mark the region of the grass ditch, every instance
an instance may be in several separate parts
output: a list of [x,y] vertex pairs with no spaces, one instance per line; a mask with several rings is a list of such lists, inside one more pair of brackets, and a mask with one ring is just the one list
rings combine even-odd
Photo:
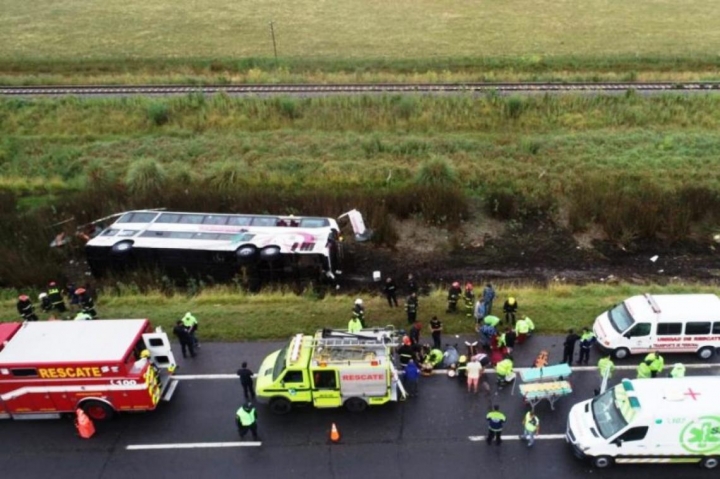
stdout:
[[[190,310],[200,321],[200,337],[204,340],[228,341],[285,339],[299,332],[312,332],[323,327],[346,328],[355,296],[331,295],[321,299],[310,293],[301,295],[275,290],[252,296],[230,286],[207,288],[192,296],[180,293],[168,294],[158,290],[140,291],[135,285],[120,285],[100,293],[96,306],[102,318],[148,318],[155,324],[170,330],[175,321]],[[556,284],[543,288],[524,285],[500,284],[494,310],[498,311],[508,295],[516,297],[520,308],[518,313],[531,317],[542,334],[562,333],[569,328],[577,329],[591,325],[597,315],[628,296],[647,293],[660,294],[683,293],[716,293],[715,286],[676,283],[665,286],[653,285],[644,286],[627,284],[612,285],[598,284],[579,286]],[[425,328],[433,314],[443,319],[446,338],[455,334],[465,334],[473,332],[473,321],[461,315],[445,315],[446,291],[434,290],[428,295],[420,298],[419,317]],[[383,297],[365,295],[368,326],[383,326],[391,324],[398,328],[406,327],[406,318],[401,308],[389,309]],[[15,321],[15,298],[18,291],[2,290],[3,321]],[[424,329],[424,337],[429,338],[429,333]]]

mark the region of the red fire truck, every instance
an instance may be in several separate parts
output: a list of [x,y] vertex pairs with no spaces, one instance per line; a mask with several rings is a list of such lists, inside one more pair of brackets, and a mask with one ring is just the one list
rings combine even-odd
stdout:
[[94,420],[107,420],[117,412],[154,410],[161,400],[169,400],[179,382],[171,376],[175,364],[168,337],[160,328],[153,330],[147,319],[125,319],[121,320],[59,321],[12,323],[0,323],[0,419],[37,419],[56,418],[81,408]]

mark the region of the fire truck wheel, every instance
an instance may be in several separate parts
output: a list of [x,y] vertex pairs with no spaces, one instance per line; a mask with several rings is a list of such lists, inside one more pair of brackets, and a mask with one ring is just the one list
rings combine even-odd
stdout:
[[290,401],[284,398],[275,398],[270,401],[269,406],[272,413],[278,415],[283,415],[289,413],[292,408],[292,405]]
[[367,406],[367,402],[359,398],[350,398],[345,402],[345,406],[348,411],[356,413],[363,412]]
[[80,406],[90,419],[97,421],[103,421],[111,419],[114,416],[115,412],[113,408],[104,402],[93,400],[84,401]]

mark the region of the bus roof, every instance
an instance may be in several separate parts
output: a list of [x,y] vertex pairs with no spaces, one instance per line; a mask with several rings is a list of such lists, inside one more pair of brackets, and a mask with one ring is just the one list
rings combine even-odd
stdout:
[[670,414],[676,415],[679,410],[695,415],[711,412],[715,414],[720,413],[720,407],[717,402],[717,391],[720,391],[720,376],[688,376],[683,378],[664,378],[642,379],[628,381],[631,385],[628,394],[637,397],[639,404],[639,413],[643,415],[647,414],[653,417]]
[[113,362],[122,361],[130,348],[134,346],[134,341],[147,327],[148,323],[147,319],[127,319],[121,320],[59,321],[26,322],[0,353],[0,367],[12,365],[51,363],[101,362]]

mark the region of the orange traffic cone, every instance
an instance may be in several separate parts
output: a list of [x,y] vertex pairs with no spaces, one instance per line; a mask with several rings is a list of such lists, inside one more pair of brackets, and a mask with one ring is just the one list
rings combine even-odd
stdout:
[[330,441],[333,443],[338,443],[340,440],[340,434],[337,428],[335,423],[332,423],[330,435]]
[[92,422],[84,412],[83,410],[78,408],[76,411],[76,419],[75,424],[79,434],[82,438],[87,439],[91,438],[95,432],[95,428]]

